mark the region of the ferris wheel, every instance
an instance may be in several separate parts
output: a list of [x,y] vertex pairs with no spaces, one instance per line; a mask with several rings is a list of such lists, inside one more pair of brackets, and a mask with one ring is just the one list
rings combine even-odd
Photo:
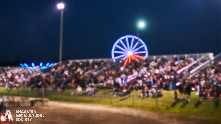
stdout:
[[139,37],[132,35],[127,35],[118,39],[114,44],[112,50],[112,58],[114,62],[123,61],[124,61],[123,69],[124,68],[125,68],[128,63],[131,63],[132,60],[139,62],[139,59],[145,60],[148,56],[148,50],[146,45]]

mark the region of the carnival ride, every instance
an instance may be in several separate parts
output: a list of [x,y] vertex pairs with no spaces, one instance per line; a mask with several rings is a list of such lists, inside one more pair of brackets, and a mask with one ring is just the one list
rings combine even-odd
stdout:
[[143,41],[143,40],[136,36],[132,35],[127,35],[118,39],[114,44],[112,50],[112,56],[113,62],[120,62],[124,61],[123,67],[124,69],[129,62],[129,65],[132,61],[133,60],[137,61],[135,62],[140,62],[140,58],[142,60],[146,60],[144,59],[148,58],[148,50],[146,45]]

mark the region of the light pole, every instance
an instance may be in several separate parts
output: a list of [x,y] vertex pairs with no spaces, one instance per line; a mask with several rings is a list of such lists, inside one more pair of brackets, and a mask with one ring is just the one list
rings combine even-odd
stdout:
[[58,3],[57,6],[58,9],[61,10],[60,26],[60,43],[59,56],[59,61],[61,65],[62,59],[62,49],[63,35],[63,11],[65,7],[65,4],[63,3]]
[[137,37],[139,37],[139,30],[141,30],[145,28],[146,26],[146,24],[144,20],[139,20],[137,24]]

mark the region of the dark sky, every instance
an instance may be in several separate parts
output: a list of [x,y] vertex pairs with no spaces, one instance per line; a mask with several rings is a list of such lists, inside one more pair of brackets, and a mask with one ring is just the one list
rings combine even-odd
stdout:
[[[63,54],[64,58],[80,59],[87,58],[110,58],[112,46],[117,39],[123,35],[132,34],[136,35],[136,21],[141,18],[146,20],[148,23],[148,27],[144,31],[140,32],[140,37],[144,40],[148,47],[150,55],[165,54],[193,53],[204,52],[213,52],[216,54],[221,52],[221,0],[65,0],[66,6],[64,13],[64,37],[63,42],[64,47]],[[58,60],[59,46],[59,35],[60,13],[56,8],[57,0],[3,0],[0,5],[1,18],[0,21],[0,39],[1,43],[0,52],[0,61],[13,60],[17,59],[24,60],[28,62],[35,61],[33,62],[46,61],[55,62]]]

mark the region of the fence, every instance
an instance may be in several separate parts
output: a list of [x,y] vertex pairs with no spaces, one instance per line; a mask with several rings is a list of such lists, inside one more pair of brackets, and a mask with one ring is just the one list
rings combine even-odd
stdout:
[[190,99],[190,103],[186,100],[175,100],[173,91],[162,91],[163,95],[162,97],[153,97],[151,96],[143,99],[139,98],[138,97],[141,92],[140,90],[138,91],[132,91],[130,95],[122,96],[114,96],[112,90],[113,89],[99,89],[97,94],[93,95],[88,95],[81,93],[82,94],[77,94],[74,90],[70,89],[67,89],[63,91],[56,91],[45,89],[40,89],[20,88],[16,88],[9,90],[5,88],[0,88],[0,95],[17,96],[34,97],[43,98],[47,98],[51,100],[65,101],[69,101],[81,103],[90,103],[101,104],[118,106],[135,107],[141,108],[162,109],[184,109],[188,110],[197,109],[205,111],[221,111],[221,107],[219,107],[219,102],[220,104],[221,99],[203,98],[202,98],[200,102],[199,99],[197,95],[193,92]]

